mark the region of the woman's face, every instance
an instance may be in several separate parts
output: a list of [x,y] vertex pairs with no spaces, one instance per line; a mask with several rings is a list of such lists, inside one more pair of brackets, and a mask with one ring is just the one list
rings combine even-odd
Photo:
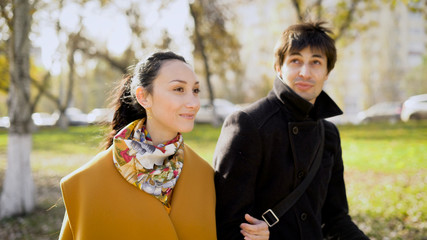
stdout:
[[178,60],[168,60],[163,62],[157,77],[153,82],[152,94],[147,94],[146,99],[151,112],[151,118],[147,120],[147,129],[154,141],[160,142],[167,141],[174,138],[178,132],[188,132],[193,129],[195,117],[200,107],[199,94],[199,83],[195,74],[188,64]]

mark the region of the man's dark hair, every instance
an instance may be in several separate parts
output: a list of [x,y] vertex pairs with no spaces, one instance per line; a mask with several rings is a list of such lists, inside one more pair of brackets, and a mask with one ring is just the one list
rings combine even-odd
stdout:
[[333,34],[331,30],[323,26],[327,22],[321,21],[317,22],[309,22],[292,25],[284,31],[276,45],[274,52],[274,66],[275,70],[282,67],[285,57],[291,52],[297,52],[307,47],[311,47],[313,49],[319,50],[327,56],[327,67],[328,73],[334,68],[337,57],[335,42],[330,36],[329,34]]

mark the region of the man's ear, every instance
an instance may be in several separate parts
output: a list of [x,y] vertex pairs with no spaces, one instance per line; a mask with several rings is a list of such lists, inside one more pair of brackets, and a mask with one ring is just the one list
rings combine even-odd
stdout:
[[282,74],[280,66],[277,66],[276,64],[275,69],[277,74],[282,78]]
[[151,107],[152,103],[151,100],[151,96],[142,86],[138,86],[135,91],[136,91],[135,94],[137,100],[140,105],[146,109]]

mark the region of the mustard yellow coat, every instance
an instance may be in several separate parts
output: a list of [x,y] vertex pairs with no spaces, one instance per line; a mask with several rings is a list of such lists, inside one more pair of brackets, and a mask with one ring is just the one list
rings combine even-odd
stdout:
[[216,239],[215,206],[215,194],[213,178],[213,170],[210,165],[201,158],[186,145],[184,151],[184,166],[176,186],[173,191],[170,214],[169,215],[159,200],[127,182],[114,167],[112,156],[112,148],[99,153],[94,159],[61,180],[61,188],[66,211],[59,239],[66,239],[103,240],[110,239],[125,240],[129,239],[166,240],[205,240]]

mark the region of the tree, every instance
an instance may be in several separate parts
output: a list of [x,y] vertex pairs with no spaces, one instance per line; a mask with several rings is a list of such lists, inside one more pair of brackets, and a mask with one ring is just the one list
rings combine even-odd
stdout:
[[[226,7],[220,6],[217,1],[197,0],[189,4],[190,13],[194,21],[194,27],[192,39],[194,46],[193,54],[196,62],[201,62],[203,67],[201,71],[205,77],[208,89],[208,96],[212,107],[215,96],[213,81],[213,77],[217,77],[221,83],[222,88],[227,96],[233,100],[241,101],[243,96],[240,90],[240,82],[243,71],[239,55],[240,45],[236,37],[226,29],[227,17],[225,12]],[[215,108],[213,107],[214,117],[215,115]],[[230,75],[233,77],[228,77]]]
[[[0,218],[31,212],[35,205],[35,189],[30,164],[30,154],[32,147],[32,125],[31,112],[30,79],[29,72],[30,66],[29,62],[30,44],[29,34],[32,21],[33,6],[26,0],[13,0],[13,18],[6,18],[11,32],[10,46],[9,47],[10,81],[8,105],[10,122],[7,153],[8,165],[5,175],[3,190],[0,197]],[[2,10],[5,5],[2,1]]]
[[[205,77],[208,89],[210,105],[213,106],[213,115],[215,121],[217,119],[216,110],[213,103],[214,101],[214,93],[211,81],[211,73],[210,66],[207,55],[205,45],[204,39],[201,34],[200,23],[200,15],[201,15],[196,9],[195,3],[190,3],[189,8],[190,6],[190,13],[192,16],[194,20],[194,38],[195,52],[198,53],[202,60],[204,68]],[[215,125],[219,123],[215,122]]]
[[[342,38],[351,25],[356,11],[359,4],[365,0],[354,0],[348,1],[344,0],[336,1],[336,9],[334,15],[333,22],[336,30],[334,35],[335,40]],[[323,0],[319,0],[311,1],[311,4],[307,3],[310,1],[298,0],[291,0],[297,15],[298,21],[302,22],[315,16],[315,19],[319,20],[323,18],[326,13]]]
[[368,0],[343,0],[333,1],[334,5],[330,3],[326,3],[322,0],[290,0],[297,15],[297,20],[300,22],[311,19],[315,19],[319,20],[324,19],[331,19],[335,34],[333,37],[337,42],[345,37],[344,41],[350,40],[361,31],[375,25],[373,22],[364,22],[362,23],[353,21],[357,15],[359,17],[368,12],[376,10],[382,6],[381,4],[387,4],[393,9],[399,2],[403,3],[414,11],[418,11],[421,9],[416,6],[419,0],[375,0],[376,1]]

